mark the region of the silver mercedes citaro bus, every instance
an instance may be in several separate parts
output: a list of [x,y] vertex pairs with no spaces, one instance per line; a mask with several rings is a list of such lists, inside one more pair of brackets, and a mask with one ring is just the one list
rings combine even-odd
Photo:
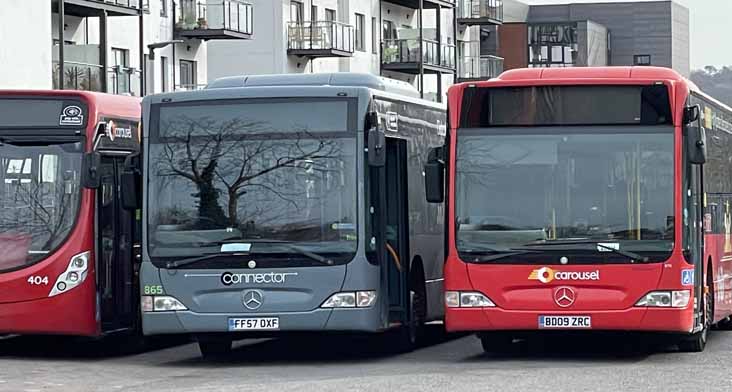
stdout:
[[444,247],[444,205],[426,203],[423,168],[431,148],[444,144],[447,129],[445,107],[422,99],[410,84],[364,74],[338,73],[332,74],[246,76],[218,79],[202,90],[147,96],[143,102],[143,246],[141,271],[142,319],[144,334],[189,334],[195,337],[204,356],[220,355],[230,351],[234,340],[302,332],[389,332],[403,350],[412,348],[423,323],[443,319],[442,274]]

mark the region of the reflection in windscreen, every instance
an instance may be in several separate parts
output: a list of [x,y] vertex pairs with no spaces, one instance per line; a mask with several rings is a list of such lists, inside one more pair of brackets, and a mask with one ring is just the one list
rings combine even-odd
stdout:
[[643,133],[622,133],[624,128],[606,128],[602,127],[574,133],[532,134],[516,129],[497,135],[487,130],[462,130],[458,137],[456,177],[457,192],[456,200],[458,231],[458,245],[461,250],[490,249],[500,250],[538,241],[557,239],[589,239],[623,241],[671,241],[673,237],[673,135],[670,127],[654,127]]
[[159,126],[152,129],[150,150],[149,215],[151,254],[155,257],[191,255],[193,248],[209,248],[197,252],[204,253],[223,241],[243,239],[297,242],[306,249],[317,252],[354,252],[356,244],[355,132],[347,132],[347,105],[345,101],[305,101],[301,102],[235,103],[210,104],[199,106],[163,106],[160,110]]
[[15,145],[7,141],[0,145],[0,270],[7,270],[36,262],[58,247],[73,228],[79,203],[80,187],[81,143],[55,144],[45,146]]

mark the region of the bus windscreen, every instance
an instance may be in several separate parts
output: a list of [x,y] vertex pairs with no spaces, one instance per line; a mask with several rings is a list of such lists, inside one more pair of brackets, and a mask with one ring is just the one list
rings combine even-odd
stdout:
[[463,99],[463,113],[461,121],[461,128],[479,128],[501,126],[550,126],[573,125],[651,125],[672,124],[672,116],[668,88],[664,85],[638,86],[544,86],[481,88],[470,88],[466,90]]

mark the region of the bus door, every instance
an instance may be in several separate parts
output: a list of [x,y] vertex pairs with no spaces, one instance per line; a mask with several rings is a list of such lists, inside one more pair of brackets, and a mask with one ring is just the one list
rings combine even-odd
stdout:
[[408,321],[407,316],[410,312],[410,305],[408,280],[410,264],[408,236],[408,200],[407,177],[407,150],[406,141],[393,138],[386,138],[386,158],[384,182],[386,209],[385,226],[383,230],[384,237],[386,281],[389,306],[389,321],[404,323]]
[[[706,321],[705,316],[713,319],[713,315],[705,315],[705,296],[715,294],[705,292],[706,283],[712,280],[714,271],[710,270],[705,273],[710,275],[705,277],[704,252],[704,209],[703,166],[698,164],[691,164],[687,158],[685,162],[685,177],[686,181],[685,188],[686,205],[684,214],[688,216],[688,220],[685,224],[687,232],[688,242],[686,248],[688,253],[687,257],[692,263],[694,267],[695,330],[701,330]],[[692,125],[701,128],[701,123],[698,118]],[[684,154],[688,157],[689,152],[685,150]]]
[[126,172],[126,160],[139,155],[139,130],[137,120],[115,119],[106,118],[98,124],[95,140],[92,166],[96,167],[96,177],[95,186],[97,190],[96,201],[96,273],[98,309],[102,332],[106,333],[131,329],[138,327],[139,292],[137,275],[138,265],[136,257],[140,228],[136,209],[125,209],[124,197],[136,192],[125,187],[122,174]]
[[137,301],[133,297],[137,291],[133,258],[133,241],[135,221],[134,211],[122,209],[120,180],[124,165],[124,157],[116,156],[102,156],[99,169],[100,183],[97,194],[97,283],[97,294],[99,299],[102,330],[108,332],[135,327]]

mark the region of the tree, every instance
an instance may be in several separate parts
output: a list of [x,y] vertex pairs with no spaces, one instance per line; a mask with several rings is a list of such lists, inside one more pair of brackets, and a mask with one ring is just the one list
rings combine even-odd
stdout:
[[690,78],[700,89],[713,97],[732,107],[732,66],[726,66],[719,69],[713,66],[707,66],[702,70],[697,70],[692,73]]

